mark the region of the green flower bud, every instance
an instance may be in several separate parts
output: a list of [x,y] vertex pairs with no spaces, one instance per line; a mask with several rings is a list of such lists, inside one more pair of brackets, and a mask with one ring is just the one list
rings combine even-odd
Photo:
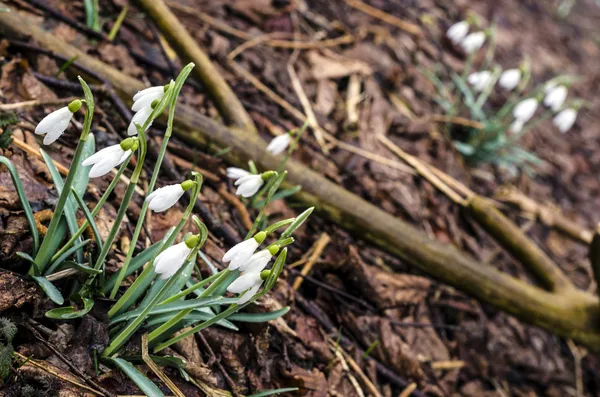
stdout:
[[193,235],[189,237],[185,240],[185,242],[186,246],[191,249],[197,246],[200,240],[200,236],[198,235]]
[[272,176],[276,176],[279,174],[275,171],[267,171],[261,174],[261,178],[265,181],[272,177]]
[[181,183],[182,190],[186,191],[192,188],[195,184],[195,182],[191,180],[187,180]]
[[133,147],[134,145],[138,143],[138,138],[136,137],[131,137],[123,140],[120,144],[121,149],[125,151],[130,150],[134,150]]
[[262,272],[261,270],[260,276],[262,280],[266,280],[271,274],[271,270],[263,270]]
[[264,231],[262,231],[258,233],[253,237],[258,244],[261,244],[265,239],[267,235]]
[[77,100],[73,100],[73,101],[69,103],[68,108],[71,113],[75,113],[76,112],[80,109],[82,105],[82,101],[78,99]]
[[277,245],[273,245],[268,248],[269,253],[273,256],[279,251],[280,247]]

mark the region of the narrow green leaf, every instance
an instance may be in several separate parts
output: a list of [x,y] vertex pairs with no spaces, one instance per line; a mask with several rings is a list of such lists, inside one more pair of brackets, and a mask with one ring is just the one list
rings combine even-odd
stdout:
[[294,222],[284,231],[280,237],[280,239],[283,239],[291,236],[306,220],[311,214],[313,212],[314,208],[315,207],[310,207],[302,213],[297,217],[296,217]]
[[7,158],[3,156],[0,156],[0,164],[3,164],[8,170],[14,186],[24,211],[33,239],[33,255],[35,256],[39,248],[39,236],[31,207],[26,195],[14,164]]
[[78,263],[74,261],[66,261],[58,268],[61,270],[72,268],[72,269],[76,269],[81,272],[87,274],[100,274],[102,270],[95,269],[91,267],[81,264]]
[[[300,185],[296,185],[296,186],[279,191],[272,196],[271,201],[274,201],[286,198],[292,196],[301,190],[302,190],[302,186]],[[265,203],[265,198],[260,200],[255,201],[257,202],[253,202],[252,207],[256,209],[257,208],[261,208]]]
[[74,253],[82,248],[90,242],[89,238],[76,244],[68,250],[62,255],[53,263],[48,267],[44,273],[46,276],[52,274],[59,266],[63,262]]
[[290,306],[284,308],[270,312],[262,313],[240,313],[232,314],[227,320],[233,321],[254,323],[258,323],[270,321],[278,318],[288,313],[290,309]]
[[85,297],[81,297],[83,308],[79,309],[73,306],[70,306],[53,309],[47,312],[46,312],[45,316],[49,318],[63,320],[67,320],[74,319],[82,317],[86,314],[93,308],[94,304],[94,300]]
[[46,278],[41,276],[31,276],[32,278],[40,287],[52,301],[61,306],[64,302],[64,298],[58,289]]
[[290,387],[288,388],[282,388],[264,391],[254,394],[247,396],[248,397],[262,397],[269,396],[282,393],[297,391],[299,389],[295,387]]
[[116,358],[112,359],[108,358],[109,361],[113,363],[127,375],[141,390],[146,396],[151,397],[164,397],[164,395],[156,385],[146,377],[139,371],[130,363],[120,358]]
[[[157,364],[161,366],[165,366],[173,368],[185,368],[188,363],[184,360],[175,356],[162,356],[150,355],[149,357]],[[130,362],[136,362],[142,364],[144,363],[143,359],[141,355],[127,355],[120,358]]]
[[95,238],[96,244],[101,251],[103,245],[101,236],[97,225],[92,215],[87,206],[80,195],[75,188],[72,188],[72,192],[80,208],[84,214],[88,223],[91,227]]

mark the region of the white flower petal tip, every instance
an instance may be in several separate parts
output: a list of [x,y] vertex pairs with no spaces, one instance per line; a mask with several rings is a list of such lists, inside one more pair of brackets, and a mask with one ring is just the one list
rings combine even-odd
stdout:
[[564,86],[560,85],[562,86],[557,86],[550,89],[549,90],[544,98],[544,105],[550,108],[555,112],[561,108],[565,101],[567,97],[568,93],[568,89]]
[[522,121],[518,119],[515,119],[511,124],[509,128],[509,132],[512,134],[516,134],[522,131],[523,128],[525,123]]
[[243,272],[259,272],[265,269],[272,257],[271,253],[266,249],[264,249],[252,255],[251,258],[239,267],[239,270]]
[[230,262],[228,266],[229,270],[236,270],[243,266],[246,262],[250,260],[259,245],[255,238],[251,238],[237,244],[233,247],[223,256],[222,261],[225,263]]
[[292,140],[290,134],[286,133],[274,138],[269,144],[266,149],[266,150],[274,155],[278,155],[287,149]]
[[510,91],[516,88],[521,81],[522,73],[520,69],[510,69],[503,72],[500,77],[498,82],[499,86],[505,90]]
[[464,39],[468,32],[469,28],[469,23],[466,21],[461,21],[454,24],[447,30],[446,35],[451,42],[457,45]]
[[[143,127],[147,120],[150,116],[153,110],[151,106],[147,106],[138,111],[133,117],[127,131],[129,136],[133,136],[138,134],[137,128],[136,128],[135,124],[138,124]],[[152,120],[145,129],[147,130],[152,124]]]
[[254,195],[260,188],[264,183],[263,179],[261,175],[257,175],[251,174],[252,175],[247,175],[238,179],[234,184],[238,187],[235,194],[244,197],[250,197]]
[[157,256],[154,262],[154,269],[161,279],[167,279],[172,276],[181,268],[192,249],[187,246],[185,242],[181,242],[166,249]]
[[132,152],[129,150],[125,151],[121,148],[120,144],[116,144],[103,149],[97,152],[83,161],[82,166],[92,166],[89,173],[89,178],[94,178],[102,176],[108,173],[111,169],[120,165],[128,156]]
[[238,306],[246,303],[251,299],[253,298],[255,294],[259,291],[260,287],[260,285],[255,285],[241,295],[240,296],[237,302]]
[[565,133],[572,128],[576,120],[577,116],[577,111],[572,108],[567,108],[558,113],[553,119],[553,124],[558,128],[561,133]]
[[68,127],[74,113],[67,107],[63,107],[49,114],[43,119],[40,122],[36,127],[35,134],[40,135],[45,135],[43,141],[46,146],[56,141],[64,132]]
[[180,184],[175,184],[162,187],[156,190],[147,196],[146,200],[149,204],[148,208],[155,212],[162,212],[170,208],[175,205],[184,193],[185,191]]
[[231,179],[237,180],[245,176],[246,176],[251,174],[247,171],[243,169],[235,167],[230,167],[228,168],[227,169],[227,177]]
[[472,85],[475,91],[480,92],[484,90],[492,83],[493,77],[491,71],[479,71],[481,72],[476,72],[469,75],[467,80],[470,85]]
[[486,37],[485,33],[480,31],[480,32],[471,33],[464,38],[460,43],[461,46],[465,53],[471,54],[480,49],[483,45],[485,43]]
[[227,291],[234,293],[240,293],[245,291],[258,285],[259,287],[263,281],[260,276],[260,272],[244,272],[235,280],[228,286]]
[[513,114],[514,118],[519,120],[525,123],[531,119],[535,113],[538,107],[538,103],[537,99],[533,98],[528,98],[518,103],[513,110]]
[[137,112],[142,109],[150,106],[156,100],[160,100],[163,96],[165,91],[164,86],[156,86],[154,87],[150,87],[139,92],[133,97],[134,101],[131,110]]

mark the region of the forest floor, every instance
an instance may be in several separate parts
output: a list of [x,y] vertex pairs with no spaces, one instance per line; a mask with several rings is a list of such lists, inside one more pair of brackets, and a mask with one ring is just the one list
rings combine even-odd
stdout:
[[[430,237],[456,246],[510,274],[531,282],[526,272],[449,199],[411,171],[375,137],[381,133],[409,153],[451,175],[482,196],[494,197],[507,185],[538,203],[552,206],[588,230],[600,221],[600,130],[593,124],[599,121],[600,101],[595,95],[600,83],[600,7],[591,0],[578,1],[566,19],[557,17],[558,1],[368,1],[376,9],[423,27],[426,34],[417,40],[402,30],[350,6],[356,1],[303,1],[304,8],[285,0],[178,0],[168,4],[213,60],[267,141],[276,134],[301,126],[301,122],[229,66],[234,50],[235,62],[297,109],[304,109],[291,81],[288,65],[292,64],[320,125],[339,143],[320,143],[311,129],[302,136],[295,158],[377,206],[425,231]],[[595,355],[540,328],[533,327],[476,300],[360,240],[333,223],[314,215],[301,231],[288,257],[291,264],[270,296],[255,306],[258,311],[284,306],[293,308],[283,319],[262,325],[242,325],[239,333],[213,327],[175,347],[196,368],[196,376],[213,387],[248,394],[279,387],[296,386],[301,396],[398,396],[419,395],[452,396],[594,396],[600,393],[600,366]],[[571,131],[562,135],[548,122],[539,125],[521,140],[521,145],[544,161],[533,173],[512,173],[491,165],[467,166],[448,139],[444,124],[423,120],[442,111],[435,102],[436,90],[418,70],[442,65],[460,71],[465,60],[443,39],[447,27],[465,17],[468,8],[497,25],[496,61],[507,68],[516,67],[526,55],[532,60],[533,81],[542,82],[562,72],[583,77],[570,91],[589,102]],[[43,316],[53,304],[26,281],[16,283],[12,272],[26,274],[28,264],[15,255],[32,245],[9,174],[0,172],[0,266],[10,272],[0,272],[0,314],[16,320],[21,328],[13,346],[21,355],[34,357],[65,376],[74,376],[56,351],[94,378],[93,349],[106,343],[107,333],[101,306],[79,321],[54,322]],[[152,21],[132,6],[114,42],[99,40],[26,1],[14,0],[6,3],[34,16],[55,35],[129,75],[153,85],[167,82],[183,63],[162,47]],[[63,62],[25,49],[7,51],[6,43],[1,46],[0,96],[4,105],[32,100],[51,101],[80,94],[51,80],[74,80],[75,72],[59,70]],[[173,139],[168,165],[184,171],[193,163],[206,175],[201,198],[215,218],[231,227],[242,239],[255,209],[243,210],[225,173],[226,163],[216,154],[202,152]],[[506,212],[553,258],[580,289],[595,290],[586,247],[514,210]],[[43,161],[13,145],[2,152],[16,164],[35,212],[53,207],[57,197]],[[50,395],[92,395],[37,367],[24,364],[4,387],[4,395],[17,395],[15,384],[32,383]],[[296,27],[308,38],[319,32],[334,38],[351,32],[352,40],[323,48],[282,48],[266,40],[239,47],[253,37],[268,34],[280,40],[293,40]],[[97,110],[101,116],[93,130],[99,148],[119,142],[117,131],[128,127],[108,99],[100,97]],[[14,109],[19,120],[13,136],[35,149],[41,147],[32,130],[53,105]],[[198,82],[190,78],[180,100],[208,116],[218,118],[218,112]],[[182,206],[154,215],[144,242],[159,240],[182,213]],[[108,391],[118,395],[137,394],[134,384],[115,370],[94,379]],[[122,259],[139,207],[133,205],[107,268],[113,272]],[[71,131],[49,150],[53,158],[68,167],[78,132]],[[44,3],[69,19],[85,21],[83,2],[50,0]],[[107,33],[126,0],[99,0],[100,17]],[[125,187],[119,186],[98,219],[103,234],[109,229]],[[356,121],[349,120],[346,104],[351,80],[359,81],[361,94]],[[279,199],[268,207],[271,220],[294,215],[296,208]],[[204,252],[217,264],[228,247],[211,235]],[[203,395],[174,372],[167,372],[187,395]],[[311,253],[317,253],[308,278],[296,278]],[[105,177],[88,190],[87,197],[93,200],[109,183]],[[375,161],[350,151],[343,143],[378,156]],[[150,134],[157,142],[162,131],[156,124]],[[159,186],[175,182],[161,174]]]

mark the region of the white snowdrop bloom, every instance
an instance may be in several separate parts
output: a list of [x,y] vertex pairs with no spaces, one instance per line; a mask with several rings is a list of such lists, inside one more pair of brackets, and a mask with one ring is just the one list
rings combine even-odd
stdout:
[[236,180],[251,174],[249,172],[243,169],[235,167],[228,167],[227,170],[227,176],[228,178]]
[[258,291],[263,282],[260,271],[255,271],[251,272],[245,272],[241,275],[228,286],[227,291],[234,293],[240,293],[244,292],[241,296],[240,294],[237,304],[239,305],[245,303],[251,299]]
[[229,270],[235,270],[239,268],[249,261],[256,250],[266,237],[266,232],[260,232],[251,238],[237,244],[226,252],[222,259],[224,263],[230,262],[228,266]]
[[485,42],[486,37],[485,32],[478,32],[472,33],[468,35],[462,40],[460,44],[462,48],[467,54],[471,54],[478,50],[482,47]]
[[577,111],[572,108],[567,108],[558,113],[553,119],[553,124],[558,128],[561,133],[567,132],[574,124],[577,117]]
[[292,140],[290,134],[286,133],[281,135],[280,135],[271,140],[269,144],[266,149],[268,151],[274,155],[278,155],[287,149]]
[[194,182],[190,180],[188,180],[180,184],[168,185],[157,189],[147,196],[146,200],[149,204],[150,209],[156,212],[162,212],[170,208],[177,203],[186,190],[188,190],[193,186]]
[[186,259],[195,245],[189,246],[187,240],[172,246],[166,249],[157,256],[154,262],[154,269],[157,274],[159,274],[161,279],[166,279],[174,275],[184,263]]
[[530,120],[533,116],[538,107],[538,103],[537,99],[533,98],[528,98],[518,103],[513,110],[513,114],[514,118],[519,120],[525,123]]
[[516,134],[522,131],[523,128],[525,123],[521,120],[517,119],[515,119],[511,124],[509,128],[509,132],[513,134]]
[[135,94],[133,98],[134,102],[131,109],[132,111],[137,112],[143,108],[148,107],[156,100],[160,100],[163,96],[166,90],[166,86],[153,86],[140,91]]
[[82,162],[82,166],[92,166],[89,173],[89,178],[94,178],[102,176],[108,173],[113,168],[118,166],[124,162],[131,153],[131,149],[127,150],[123,150],[121,144],[117,144],[105,148],[97,152]]
[[261,187],[265,183],[261,175],[250,174],[240,178],[234,183],[238,187],[235,194],[244,197],[250,197],[254,195]]
[[455,45],[459,44],[463,40],[467,34],[469,29],[469,23],[463,20],[454,24],[447,30],[446,35]]
[[36,127],[35,134],[40,135],[45,135],[43,141],[44,145],[48,145],[56,141],[64,132],[67,128],[72,118],[74,113],[78,111],[81,107],[82,103],[79,99],[71,102],[68,106],[58,109],[44,117]]
[[[136,128],[135,124],[138,124],[143,127],[145,123],[150,116],[153,110],[152,106],[147,106],[138,111],[132,118],[131,122],[128,128],[128,135],[133,136],[138,134],[137,128]],[[151,126],[153,121],[150,121],[148,125],[144,131],[145,131]]]
[[472,85],[475,91],[480,92],[484,90],[492,83],[493,77],[491,71],[481,71],[479,72],[475,72],[469,75],[468,80],[469,84]]
[[258,271],[259,272],[263,270],[268,264],[272,257],[272,253],[268,249],[264,249],[252,255],[249,260],[239,267],[239,270],[243,272],[254,272]]
[[568,91],[566,87],[562,85],[551,88],[547,93],[544,99],[544,105],[550,108],[555,112],[559,110],[564,103],[568,95]]
[[509,69],[503,72],[500,77],[498,83],[502,88],[508,91],[511,91],[517,87],[521,80],[522,74],[521,69]]

